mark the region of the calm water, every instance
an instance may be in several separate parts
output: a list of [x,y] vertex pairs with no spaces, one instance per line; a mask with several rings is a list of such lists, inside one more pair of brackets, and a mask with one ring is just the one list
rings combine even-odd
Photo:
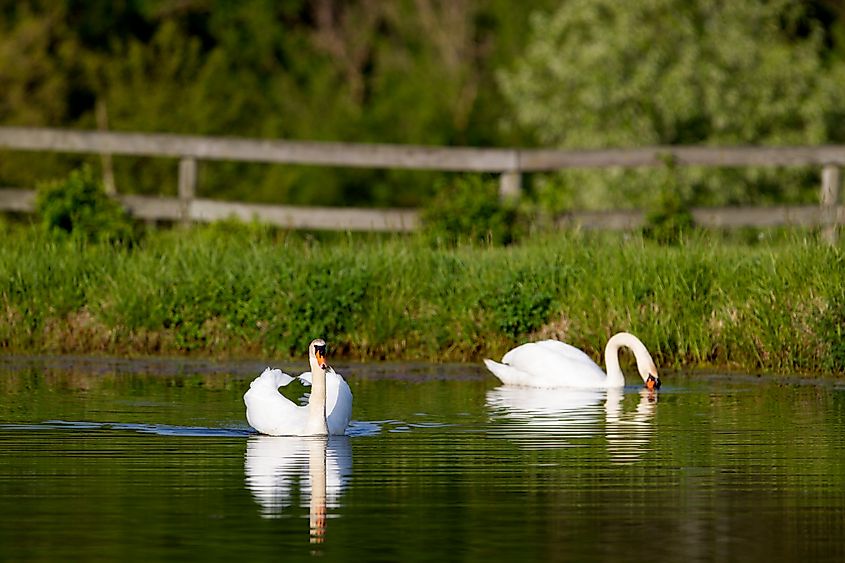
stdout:
[[664,374],[664,388],[654,397],[632,387],[618,393],[538,391],[502,388],[478,366],[338,365],[356,396],[350,436],[322,440],[256,436],[245,423],[241,394],[263,365],[190,362],[0,358],[0,559],[5,561],[58,560],[211,560],[486,561],[845,561],[845,388],[834,383]]

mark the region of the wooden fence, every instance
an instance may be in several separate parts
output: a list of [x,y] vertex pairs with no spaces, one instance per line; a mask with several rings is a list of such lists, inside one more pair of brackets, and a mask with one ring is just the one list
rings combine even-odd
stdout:
[[[835,226],[845,223],[845,208],[839,205],[840,167],[845,166],[845,146],[787,147],[718,147],[674,146],[597,150],[505,149],[284,141],[192,136],[185,135],[83,131],[37,128],[0,127],[0,149],[31,151],[175,158],[179,161],[178,198],[135,196],[119,196],[132,213],[141,218],[154,220],[209,221],[235,216],[246,220],[256,219],[285,227],[315,229],[409,231],[418,228],[419,219],[417,210],[338,208],[245,204],[195,198],[198,160],[218,160],[351,167],[499,173],[501,196],[517,198],[521,190],[521,175],[525,172],[545,172],[571,168],[651,167],[664,165],[669,160],[679,166],[745,167],[818,166],[821,170],[820,206],[693,209],[694,220],[702,226],[721,227],[795,225],[824,227],[829,238],[835,237]],[[559,218],[560,226],[579,225],[585,228],[634,228],[642,222],[642,212],[608,212],[604,213],[573,213]],[[0,189],[0,210],[32,211],[35,192],[27,190]]]

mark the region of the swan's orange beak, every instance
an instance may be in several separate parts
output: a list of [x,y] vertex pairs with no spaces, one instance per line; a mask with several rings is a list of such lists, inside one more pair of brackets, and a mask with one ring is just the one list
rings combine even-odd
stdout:
[[318,364],[321,368],[325,370],[328,366],[326,361],[325,356],[321,350],[317,350],[316,349],[315,354]]
[[650,374],[645,383],[646,388],[650,391],[653,391],[659,389],[661,385],[659,380],[660,379]]

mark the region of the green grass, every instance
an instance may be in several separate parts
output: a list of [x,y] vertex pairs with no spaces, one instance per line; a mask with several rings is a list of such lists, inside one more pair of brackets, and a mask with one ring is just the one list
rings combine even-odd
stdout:
[[653,353],[659,366],[673,368],[714,367],[766,372],[845,374],[845,253],[841,247],[829,247],[808,236],[792,235],[771,243],[751,245],[719,241],[702,234],[675,248],[660,246],[635,236],[570,234],[541,237],[513,247],[433,248],[417,237],[336,237],[323,241],[296,235],[277,235],[258,229],[195,228],[152,233],[133,248],[52,239],[33,228],[7,228],[0,243],[0,353],[192,354],[225,357],[300,358],[312,337],[326,337],[335,354],[351,359],[473,361],[498,356],[515,344],[536,338],[557,337],[582,348],[597,360],[609,335],[624,329],[639,335]]

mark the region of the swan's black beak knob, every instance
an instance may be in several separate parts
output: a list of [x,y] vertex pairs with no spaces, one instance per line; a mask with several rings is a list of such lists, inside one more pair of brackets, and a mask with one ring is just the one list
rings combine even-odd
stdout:
[[652,375],[649,375],[645,383],[646,388],[650,390],[650,391],[659,390],[661,386],[661,383],[659,379]]

